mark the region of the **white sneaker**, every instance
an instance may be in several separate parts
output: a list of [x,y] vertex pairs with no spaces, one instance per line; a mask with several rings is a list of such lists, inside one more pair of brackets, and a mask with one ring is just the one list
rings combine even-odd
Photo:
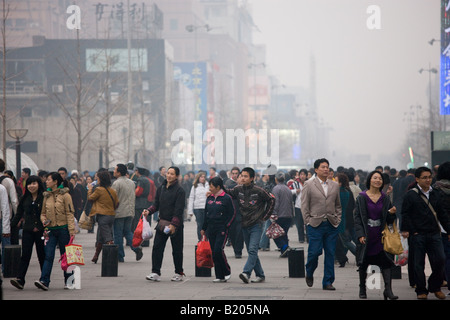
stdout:
[[226,278],[223,278],[227,281],[231,278],[231,274],[230,274],[224,277]]
[[218,279],[213,280],[213,283],[218,283],[227,282],[227,280],[226,279],[222,279],[216,278]]
[[245,273],[244,272],[240,274],[239,277],[244,283],[249,283],[249,276]]
[[146,276],[146,279],[152,281],[158,282],[162,280],[161,279],[160,275],[159,275],[156,273],[151,273],[150,275]]
[[186,275],[182,274],[175,273],[171,280],[172,281],[178,282],[183,281],[183,278],[182,277]]
[[264,282],[265,280],[265,278],[261,277],[256,277],[256,278],[251,280],[252,283],[257,283]]

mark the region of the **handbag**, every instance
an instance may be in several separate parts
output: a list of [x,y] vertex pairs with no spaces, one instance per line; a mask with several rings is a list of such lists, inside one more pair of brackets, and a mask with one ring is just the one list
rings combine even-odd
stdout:
[[212,250],[209,242],[205,236],[203,236],[201,241],[198,243],[196,251],[196,266],[199,268],[212,268],[214,265],[212,255]]
[[271,225],[267,228],[266,232],[266,236],[270,239],[276,239],[286,234],[284,230],[279,224],[274,221],[273,221]]
[[403,248],[399,232],[398,233],[397,228],[395,222],[391,225],[392,227],[392,231],[388,224],[387,223],[382,233],[382,241],[384,249],[387,252],[394,255],[399,255],[403,253]]
[[79,223],[79,227],[86,230],[91,230],[93,225],[93,221],[91,217],[88,216],[84,210],[83,211],[80,217]]

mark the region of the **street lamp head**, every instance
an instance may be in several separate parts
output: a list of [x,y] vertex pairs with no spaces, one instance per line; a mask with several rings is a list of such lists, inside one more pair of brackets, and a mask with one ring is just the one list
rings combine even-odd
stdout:
[[7,132],[10,137],[14,139],[20,139],[24,138],[27,134],[28,133],[28,129],[8,129]]
[[438,70],[436,68],[432,68],[430,71],[433,73],[436,73],[434,74],[438,73]]

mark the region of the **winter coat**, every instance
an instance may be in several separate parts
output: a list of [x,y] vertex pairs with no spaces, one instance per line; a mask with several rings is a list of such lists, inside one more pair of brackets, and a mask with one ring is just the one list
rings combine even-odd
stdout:
[[[368,219],[367,204],[365,196],[361,193],[356,199],[354,215],[354,221],[355,235],[357,240],[356,243],[356,261],[358,266],[362,264],[364,260],[367,248],[368,238]],[[382,210],[381,225],[381,230],[384,230],[386,224],[393,224],[396,218],[396,214],[391,214],[387,211],[391,209],[392,205],[389,197],[385,196],[383,200]],[[359,240],[362,236],[366,238],[365,244],[361,244]],[[392,260],[392,256],[387,253],[389,259]]]
[[275,203],[275,197],[264,189],[257,186],[252,182],[249,186],[242,185],[238,185],[232,189],[226,189],[225,191],[234,198],[238,199],[240,211],[242,215],[242,227],[247,228],[263,221],[268,220],[273,211]]
[[157,188],[154,205],[149,208],[148,209],[151,214],[153,214],[159,210],[159,218],[171,222],[175,227],[179,227],[183,225],[183,215],[185,207],[185,192],[181,185],[176,181],[167,188],[167,180],[165,180],[162,185]]
[[428,200],[437,214],[437,218],[444,229],[448,234],[450,231],[450,220],[449,215],[445,210],[443,206],[442,196],[438,190],[432,189],[429,194],[429,200],[425,197],[426,203],[420,194],[424,193],[419,189],[418,185],[416,185],[408,191],[403,199],[402,208],[402,231],[408,232],[412,235],[416,233],[423,234],[431,234],[440,232],[440,227],[433,213],[427,204]]
[[72,199],[69,193],[69,188],[59,188],[53,191],[45,191],[43,195],[44,197],[40,219],[43,224],[45,220],[50,220],[50,224],[47,226],[49,229],[67,226],[69,231],[70,235],[75,235],[74,210]]
[[206,194],[209,190],[209,186],[208,182],[205,182],[205,184],[197,183],[197,187],[193,186],[190,192],[188,203],[188,214],[192,215],[194,209],[205,209],[205,205],[207,197]]
[[219,232],[226,232],[230,227],[234,219],[236,214],[233,202],[231,196],[222,191],[217,197],[210,195],[207,199],[206,203],[205,212],[206,213],[204,223],[202,227],[202,230],[210,229]]
[[130,216],[134,217],[135,213],[135,185],[133,181],[125,176],[121,176],[112,184],[112,188],[116,191],[118,197],[119,205],[116,210],[115,218],[125,218]]
[[90,212],[90,216],[93,216],[97,214],[113,216],[115,215],[115,210],[119,204],[117,194],[115,190],[109,187],[107,189],[104,187],[98,186],[94,191],[90,190],[88,192],[88,201],[94,201]]
[[24,221],[22,226],[23,230],[28,231],[33,231],[36,227],[41,233],[44,229],[43,225],[40,219],[43,201],[43,193],[39,193],[34,203],[31,195],[25,197],[20,200],[18,207],[17,212],[14,216],[11,222],[11,226],[16,226],[22,218]]

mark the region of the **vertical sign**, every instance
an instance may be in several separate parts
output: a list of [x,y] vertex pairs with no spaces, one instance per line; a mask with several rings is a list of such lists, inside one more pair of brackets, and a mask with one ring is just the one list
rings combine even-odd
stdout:
[[441,79],[440,84],[441,88],[440,93],[440,115],[450,115],[450,0],[441,0],[441,68],[441,73],[440,75]]

